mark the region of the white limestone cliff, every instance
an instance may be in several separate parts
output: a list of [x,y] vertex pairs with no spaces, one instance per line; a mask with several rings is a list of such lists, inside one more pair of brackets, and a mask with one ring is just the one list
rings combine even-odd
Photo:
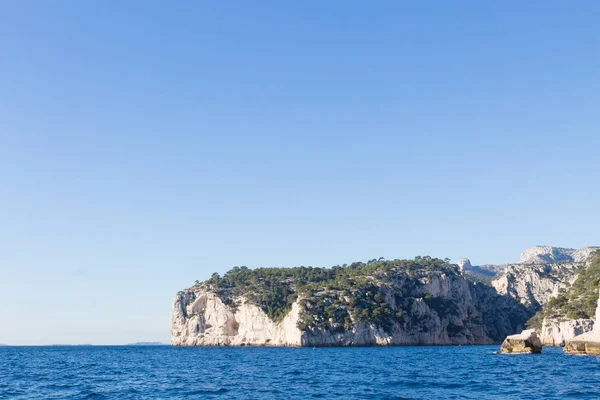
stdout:
[[[592,330],[589,331],[576,336],[570,340],[567,341],[563,349],[566,354],[575,354],[600,355],[600,324],[595,324]],[[600,317],[600,290],[595,316],[595,322],[599,321]]]
[[593,254],[600,247],[586,247],[579,250],[546,246],[535,246],[524,251],[516,264],[510,264],[506,266],[502,274],[492,281],[492,285],[501,295],[508,295],[531,309],[538,310],[552,298],[557,296],[560,290],[566,288],[571,285],[577,276],[578,269],[588,264]]
[[[178,346],[340,346],[486,344],[495,343],[514,329],[511,324],[520,310],[513,311],[510,305],[488,288],[473,285],[461,277],[441,274],[432,276],[422,282],[421,293],[452,304],[452,310],[447,312],[442,309],[435,310],[428,305],[424,298],[417,298],[413,300],[403,319],[396,322],[390,331],[386,332],[382,327],[369,323],[352,320],[352,327],[343,329],[321,328],[299,330],[298,325],[301,320],[302,304],[300,300],[296,301],[287,316],[280,322],[274,322],[258,307],[250,303],[243,297],[234,298],[231,305],[224,304],[220,297],[209,288],[197,285],[178,293],[173,302],[171,330],[172,344]],[[397,292],[385,292],[386,301],[394,308]],[[497,308],[499,303],[503,308]]]
[[301,345],[301,332],[296,326],[298,319],[298,303],[294,304],[290,312],[281,323],[275,323],[258,307],[249,303],[243,298],[236,298],[236,307],[226,306],[217,295],[209,291],[189,289],[178,294],[175,299],[173,307],[171,332],[173,345],[202,346],[209,346],[224,345],[229,346],[252,345],[297,346]]
[[540,333],[540,338],[544,346],[564,346],[568,341],[572,340],[577,336],[583,334],[592,330],[594,326],[594,320],[590,319],[558,320],[548,320],[544,319]]
[[[469,283],[463,271],[474,268],[468,259],[459,260],[457,274],[436,273],[426,279],[421,278],[417,289],[400,286],[383,290],[385,300],[394,311],[404,316],[395,322],[391,330],[369,323],[352,320],[351,327],[299,329],[303,313],[311,313],[301,301],[296,301],[287,315],[279,322],[272,321],[261,308],[241,296],[227,299],[227,304],[207,285],[197,285],[178,293],[174,301],[171,328],[173,345],[192,346],[228,345],[235,346],[326,346],[381,345],[458,344],[480,344],[498,342],[508,334],[523,329],[520,325],[576,279],[578,269],[590,261],[590,255],[598,248],[590,247],[578,250],[538,246],[527,250],[521,256],[522,263],[503,266],[504,271],[492,282],[493,290],[485,285]],[[557,320],[544,321],[538,335],[544,345],[561,345],[592,329],[593,320]],[[400,306],[396,303],[398,297],[413,300]],[[426,294],[435,298],[438,304],[425,300]],[[451,312],[446,309],[444,303],[450,304]]]
[[[351,345],[384,345],[392,343],[392,338],[380,329],[369,324],[359,323],[354,329],[339,333],[326,331],[314,333],[302,332],[297,326],[299,319],[299,301],[294,303],[290,312],[282,322],[274,322],[258,307],[249,303],[242,297],[237,298],[235,307],[226,306],[219,297],[210,291],[192,288],[178,294],[174,300],[171,332],[173,345],[178,346],[328,346]],[[415,306],[415,312],[423,312],[420,306]]]
[[[544,246],[538,246],[525,250],[522,254],[517,264],[508,265],[502,275],[492,281],[492,285],[500,294],[509,296],[535,312],[541,310],[550,299],[559,295],[561,291],[565,290],[576,280],[579,270],[589,265],[591,257],[598,247],[588,247],[577,250]],[[542,343],[546,346],[563,346],[578,335],[591,331],[594,325],[594,321],[590,319],[578,319],[570,320],[562,318],[549,320],[545,319],[538,332]]]
[[525,306],[534,310],[538,310],[552,298],[559,294],[559,290],[565,288],[571,284],[576,277],[577,269],[585,264],[582,262],[561,262],[552,264],[516,264],[508,265],[503,273],[499,277],[492,281],[492,285],[499,294],[509,296]]
[[473,267],[469,259],[467,258],[461,258],[457,263],[458,266],[461,271],[467,270]]

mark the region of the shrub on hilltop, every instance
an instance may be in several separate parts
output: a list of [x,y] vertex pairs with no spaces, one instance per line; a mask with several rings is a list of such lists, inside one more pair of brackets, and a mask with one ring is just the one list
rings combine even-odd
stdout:
[[[210,288],[218,294],[225,304],[235,307],[234,299],[239,296],[244,296],[250,302],[258,306],[274,321],[281,321],[289,312],[294,302],[300,297],[302,301],[300,329],[319,329],[326,328],[340,331],[351,326],[354,321],[374,323],[389,332],[395,322],[406,319],[406,310],[415,299],[410,296],[391,295],[393,286],[404,288],[407,293],[414,292],[418,295],[422,280],[435,274],[443,273],[449,275],[458,274],[458,268],[445,260],[424,256],[409,260],[397,260],[373,259],[366,263],[360,262],[328,268],[299,267],[291,268],[264,268],[250,269],[244,266],[233,268],[221,277],[215,273],[207,280],[199,284]],[[441,314],[446,314],[453,311],[451,305],[438,299],[429,297],[426,302]],[[390,296],[394,299],[385,298]]]

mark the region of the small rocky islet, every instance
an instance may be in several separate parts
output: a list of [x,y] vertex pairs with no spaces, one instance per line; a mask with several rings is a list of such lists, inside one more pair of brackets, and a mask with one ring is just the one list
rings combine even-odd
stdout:
[[505,354],[520,353],[538,354],[542,352],[542,344],[534,329],[530,329],[524,331],[519,334],[511,335],[506,338],[502,344],[499,353]]
[[600,350],[600,333],[594,330],[600,280],[600,247],[589,247],[579,250],[544,246],[537,246],[524,251],[516,264],[473,266],[467,258],[457,263],[430,257],[417,257],[412,260],[391,260],[379,259],[328,268],[297,267],[293,268],[257,268],[236,267],[222,276],[214,274],[208,279],[178,293],[174,299],[171,326],[172,344],[176,346],[359,346],[384,345],[462,345],[510,343],[510,353],[538,353],[542,346],[564,346],[565,353],[582,354],[597,354]]

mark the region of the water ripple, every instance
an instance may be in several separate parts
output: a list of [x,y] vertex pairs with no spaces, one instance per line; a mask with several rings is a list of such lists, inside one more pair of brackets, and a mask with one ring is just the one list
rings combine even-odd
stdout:
[[189,348],[116,346],[112,347],[0,347],[0,398],[21,399],[39,398],[54,399],[217,399],[304,399],[308,398],[381,399],[566,399],[600,399],[600,358],[565,356],[560,349],[546,348],[542,355],[511,357],[493,354],[498,346],[330,348]]

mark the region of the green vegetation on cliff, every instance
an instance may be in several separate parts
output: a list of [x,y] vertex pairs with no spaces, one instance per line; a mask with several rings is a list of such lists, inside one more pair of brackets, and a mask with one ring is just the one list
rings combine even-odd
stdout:
[[[404,322],[407,317],[407,311],[416,299],[421,298],[442,317],[456,311],[448,302],[434,297],[422,291],[423,281],[436,274],[454,276],[458,274],[457,266],[449,264],[449,259],[443,260],[426,256],[417,257],[413,260],[372,260],[366,263],[359,262],[330,268],[297,267],[293,268],[266,268],[250,269],[246,267],[236,267],[229,271],[222,277],[215,273],[209,280],[197,284],[209,287],[216,292],[225,304],[235,307],[234,299],[239,296],[244,296],[253,304],[257,305],[273,320],[280,321],[288,314],[294,302],[301,297],[301,318],[300,329],[330,328],[341,331],[358,321],[376,324],[386,331],[390,330],[395,322]],[[407,294],[401,297],[393,287],[400,289]]]
[[549,300],[542,310],[535,315],[527,322],[527,326],[531,328],[541,328],[542,324],[544,318],[559,320],[567,320],[583,318],[590,318],[594,317],[598,299],[598,290],[600,287],[600,251],[596,252],[589,265],[582,266],[578,272],[577,278],[568,289],[564,290],[556,297]]

